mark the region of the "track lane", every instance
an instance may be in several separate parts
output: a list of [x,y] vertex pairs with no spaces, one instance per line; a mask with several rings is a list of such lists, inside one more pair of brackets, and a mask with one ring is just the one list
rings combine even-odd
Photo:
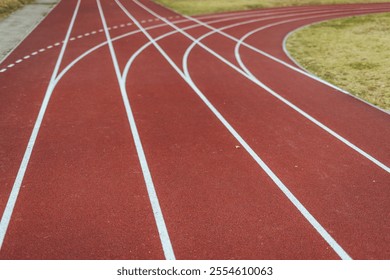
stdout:
[[59,69],[66,48],[69,41],[69,37],[73,27],[75,19],[79,10],[80,4],[80,0],[78,0],[74,7],[69,25],[67,29],[65,38],[64,39],[64,43],[59,54],[46,91],[45,95],[33,128],[19,168],[6,205],[0,221],[0,248],[3,243],[13,212],[24,178],[31,156],[35,144],[43,119],[54,88],[54,81]]
[[[26,37],[24,43],[19,45],[1,64],[0,68],[7,65],[12,64],[21,57],[30,56],[25,61],[16,65],[5,72],[0,73],[0,110],[1,114],[0,125],[0,213],[3,213],[22,159],[37,116],[59,54],[61,49],[56,47],[44,52],[44,57],[37,59],[39,56],[39,46],[51,44],[53,39],[59,41],[64,39],[70,21],[69,14],[73,13],[74,4],[73,0],[66,3],[60,3],[40,24],[30,35]],[[58,29],[52,30],[52,23],[56,24]],[[15,82],[15,71],[18,71],[17,82]],[[40,67],[41,63],[46,67]],[[35,72],[30,69],[37,69]],[[60,10],[65,11],[60,14]],[[36,53],[34,56],[30,53]]]

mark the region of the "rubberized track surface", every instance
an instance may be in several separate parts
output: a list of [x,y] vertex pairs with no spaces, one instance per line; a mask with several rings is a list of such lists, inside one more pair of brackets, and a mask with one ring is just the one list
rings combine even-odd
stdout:
[[282,8],[214,15],[192,18],[180,16],[150,1],[101,1],[71,0],[61,2],[31,34],[0,65],[0,210],[2,214],[0,229],[0,259],[359,259],[390,259],[390,120],[389,115],[311,76],[298,68],[283,50],[283,40],[289,32],[307,24],[337,17],[390,11],[390,4],[350,5]]

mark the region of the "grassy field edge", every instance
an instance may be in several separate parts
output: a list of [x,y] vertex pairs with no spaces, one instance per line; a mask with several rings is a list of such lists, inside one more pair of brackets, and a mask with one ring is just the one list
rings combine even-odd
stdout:
[[286,48],[292,58],[302,67],[316,76],[330,83],[347,91],[353,95],[385,110],[390,111],[390,75],[388,71],[390,67],[390,54],[388,50],[390,43],[390,13],[382,13],[344,18],[313,24],[300,29],[290,34],[286,41]]

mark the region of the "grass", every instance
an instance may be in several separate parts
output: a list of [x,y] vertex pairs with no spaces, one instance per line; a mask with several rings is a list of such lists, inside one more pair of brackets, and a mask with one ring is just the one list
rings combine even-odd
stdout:
[[14,11],[20,8],[26,4],[33,2],[35,0],[0,0],[0,19],[4,18]]
[[291,55],[305,68],[312,73],[336,85],[365,100],[386,110],[390,110],[390,13],[372,15],[358,16],[342,19],[333,20],[313,25],[293,33],[287,40],[287,48]]
[[242,10],[249,10],[259,8],[279,7],[288,6],[308,5],[323,4],[359,3],[368,3],[389,2],[389,0],[154,0],[154,1],[166,6],[182,14],[190,15],[194,15]]

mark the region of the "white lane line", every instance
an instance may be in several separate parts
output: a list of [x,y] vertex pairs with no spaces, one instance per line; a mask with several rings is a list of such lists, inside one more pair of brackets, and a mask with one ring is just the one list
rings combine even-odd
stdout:
[[20,59],[14,62],[17,64],[18,64],[22,62],[23,60],[24,59]]
[[97,2],[102,22],[104,27],[107,40],[113,63],[120,88],[123,101],[125,106],[128,119],[132,133],[143,174],[156,223],[160,238],[166,260],[172,260],[176,259],[174,253],[166,225],[164,219],[152,178],[148,165],[136,124],[132,111],[125,87],[125,83],[122,79],[116,55],[107,26],[103,11],[99,0],[96,0]]
[[4,68],[0,70],[0,72],[4,72],[8,69]]
[[38,52],[36,51],[30,54],[33,56],[34,56],[38,54]]
[[57,42],[53,45],[55,46],[56,46],[56,47],[60,45],[62,43]]
[[15,66],[15,64],[10,64],[6,67],[11,68]]
[[[179,68],[171,59],[153,38],[145,31],[144,31],[150,40],[152,40],[154,45],[177,72],[192,88],[201,99],[227,129],[265,172],[305,218],[322,237],[342,259],[352,259],[347,253],[325,229],[313,216],[283,183],[256,153],[250,146],[212,104],[194,83],[191,78],[186,64],[184,64],[184,73]],[[168,24],[193,41],[197,40],[182,30],[175,25],[163,19]],[[135,0],[132,1],[153,15],[158,17],[160,16],[142,4]]]
[[30,138],[25,152],[8,200],[7,204],[3,213],[2,218],[0,222],[0,249],[1,249],[8,227],[13,211],[20,189],[31,156],[39,131],[46,110],[51,96],[54,89],[54,81],[59,69],[70,35],[72,29],[78,12],[81,0],[78,0],[77,4],[74,11],[65,39],[65,43],[62,48],[58,58],[53,72],[42,104]]
[[23,59],[25,60],[30,58],[30,55],[26,55],[28,56],[24,56]]
[[[323,227],[319,223],[281,181],[253,150],[249,145],[230,124],[219,112],[193,82],[189,75],[187,67],[185,67],[184,73],[180,69],[160,46],[151,36],[150,34],[139,25],[139,27],[148,38],[176,71],[191,87],[200,98],[241,145],[252,157],[274,182],[293,204],[333,249],[342,259],[352,259],[344,250]],[[184,35],[194,41],[195,39],[179,28],[175,25],[162,18],[163,22],[164,21]],[[161,17],[157,14],[137,1],[132,1],[156,17]],[[128,15],[129,17],[131,16],[127,10],[116,0],[115,0]],[[132,20],[138,25],[136,21]]]

